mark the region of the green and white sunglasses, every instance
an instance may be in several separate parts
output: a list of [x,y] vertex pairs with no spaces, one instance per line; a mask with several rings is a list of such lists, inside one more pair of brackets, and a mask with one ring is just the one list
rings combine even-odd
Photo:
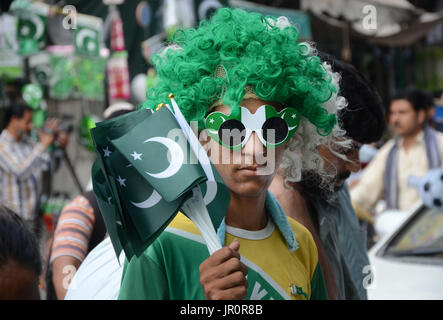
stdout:
[[247,108],[240,106],[240,117],[236,117],[231,114],[228,116],[221,112],[213,112],[208,115],[205,120],[205,126],[209,136],[223,146],[237,151],[244,147],[254,131],[263,145],[267,148],[274,148],[279,146],[289,140],[297,130],[299,126],[301,115],[293,108],[289,107],[277,112],[273,106],[267,105],[261,105],[253,115]]

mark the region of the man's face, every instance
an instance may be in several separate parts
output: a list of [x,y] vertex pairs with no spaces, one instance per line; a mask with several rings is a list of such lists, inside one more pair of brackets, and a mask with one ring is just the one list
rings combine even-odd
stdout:
[[340,147],[332,146],[335,152],[346,156],[347,160],[340,158],[332,152],[326,144],[321,145],[318,149],[319,153],[324,161],[325,168],[328,173],[329,174],[334,177],[331,182],[335,191],[342,187],[348,177],[350,176],[351,172],[357,172],[361,169],[361,164],[359,158],[359,151],[362,144],[357,142],[353,140],[352,145],[350,149],[345,149]]
[[421,129],[426,117],[426,114],[424,110],[420,110],[416,112],[412,105],[408,100],[404,99],[400,99],[391,101],[390,110],[390,116],[389,120],[394,130],[398,135],[403,136],[407,136],[416,132]]
[[[213,139],[208,138],[205,148],[207,149],[210,157],[231,193],[244,197],[256,197],[265,192],[272,181],[277,169],[280,165],[285,147],[285,144],[281,145],[276,148],[267,149],[261,142],[254,131],[245,145],[240,151],[234,151],[222,146]],[[246,99],[240,105],[248,109],[251,113],[255,113],[258,108],[263,105],[272,105],[278,111],[282,110],[282,106],[276,103],[268,102],[258,99]],[[223,105],[218,107],[214,111],[219,111],[229,115],[231,111],[229,107]]]
[[19,136],[28,135],[32,129],[33,128],[32,117],[32,111],[30,110],[25,110],[22,118],[13,118],[14,123],[14,127]]

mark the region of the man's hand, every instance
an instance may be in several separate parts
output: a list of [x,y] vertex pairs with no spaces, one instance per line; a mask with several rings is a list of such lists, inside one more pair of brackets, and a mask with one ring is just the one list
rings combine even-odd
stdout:
[[46,129],[40,130],[38,131],[39,139],[40,143],[44,145],[46,147],[48,147],[54,142],[57,131],[59,130],[58,125],[58,120],[54,118],[49,118],[45,123],[44,128]]
[[215,252],[199,266],[200,276],[200,281],[203,288],[206,299],[217,300],[225,300],[242,299],[246,298],[248,284],[246,278],[249,269],[240,260],[240,255],[238,252],[240,246],[239,242],[236,240],[228,246],[221,249]]
[[48,147],[52,144],[55,138],[54,134],[49,133],[45,133],[44,131],[40,129],[38,132],[39,138],[39,142],[47,148]]
[[53,133],[57,133],[59,130],[59,123],[57,119],[55,118],[48,118],[46,121],[44,126],[48,129],[50,129]]
[[57,140],[56,140],[59,147],[64,148],[66,147],[69,141],[69,137],[67,133],[64,131],[60,130],[57,135]]

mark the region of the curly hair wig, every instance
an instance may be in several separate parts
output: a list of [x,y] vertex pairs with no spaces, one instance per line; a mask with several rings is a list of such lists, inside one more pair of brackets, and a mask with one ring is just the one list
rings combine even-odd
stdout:
[[[154,109],[160,103],[168,101],[168,95],[172,92],[187,121],[201,121],[215,101],[222,101],[234,114],[239,112],[239,106],[245,94],[245,88],[249,86],[260,99],[267,101],[276,101],[288,107],[294,107],[317,128],[318,134],[329,135],[337,121],[335,114],[331,114],[322,106],[338,89],[332,82],[331,76],[324,67],[320,59],[314,55],[312,47],[307,43],[299,43],[299,31],[287,21],[286,17],[275,18],[247,12],[239,9],[221,8],[210,19],[202,21],[198,28],[180,29],[172,36],[172,44],[164,51],[151,57],[151,62],[156,67],[160,81],[146,92],[147,101],[142,106]],[[221,67],[225,71],[220,74],[215,72]]]

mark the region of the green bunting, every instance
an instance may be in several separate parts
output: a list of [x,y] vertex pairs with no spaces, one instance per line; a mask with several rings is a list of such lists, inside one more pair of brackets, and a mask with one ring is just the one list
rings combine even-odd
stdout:
[[40,2],[20,1],[14,1],[11,5],[11,11],[15,13],[18,17],[17,34],[17,38],[19,42],[19,48],[18,53],[25,56],[37,53],[46,46],[46,22],[49,11],[49,5]]
[[100,41],[103,25],[102,19],[97,17],[92,16],[83,14],[77,14],[77,25],[74,31],[74,42],[75,54],[85,56],[93,56],[97,57],[100,53]]

